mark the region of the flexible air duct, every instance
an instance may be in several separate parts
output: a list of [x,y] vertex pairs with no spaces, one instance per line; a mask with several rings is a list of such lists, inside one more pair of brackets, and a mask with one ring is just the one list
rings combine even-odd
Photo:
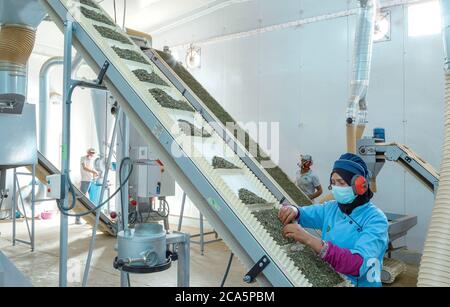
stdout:
[[450,286],[450,52],[450,0],[441,0],[441,6],[443,17],[443,25],[444,45],[446,57],[445,67],[446,71],[445,108],[445,129],[443,151],[442,162],[440,176],[440,183],[437,194],[430,225],[425,245],[419,272],[418,286],[423,287],[445,286],[446,287]]
[[356,140],[360,139],[364,132],[367,121],[367,104],[366,99],[369,83],[373,45],[373,40],[378,4],[377,0],[360,0],[360,7],[358,17],[358,23],[356,28],[354,52],[353,73],[351,82],[350,97],[346,113],[347,129],[347,144],[348,152],[356,153]]
[[35,41],[37,27],[46,15],[38,0],[0,0],[0,112],[4,113],[21,114],[26,97],[27,79],[27,63],[33,49]]

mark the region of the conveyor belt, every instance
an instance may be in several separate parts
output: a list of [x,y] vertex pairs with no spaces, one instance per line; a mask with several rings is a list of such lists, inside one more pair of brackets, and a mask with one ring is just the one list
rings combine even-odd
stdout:
[[[42,183],[46,183],[46,177],[50,175],[58,174],[61,172],[49,161],[38,151],[38,165],[36,168],[36,176]],[[95,208],[95,205],[75,187],[75,191],[77,196],[77,200],[75,208],[72,210],[76,213],[81,213]],[[100,223],[98,229],[106,234],[110,235],[115,236],[117,232],[115,223],[102,213],[100,217]],[[93,225],[95,224],[95,213],[82,217],[88,224]]]
[[[106,61],[110,63],[105,79],[105,83],[127,115],[132,123],[149,144],[154,152],[165,162],[167,171],[171,174],[237,257],[249,269],[264,256],[271,262],[257,279],[263,286],[308,286],[319,285],[336,286],[343,283],[343,279],[307,251],[288,252],[286,244],[274,239],[281,231],[281,227],[274,233],[269,233],[270,227],[279,223],[276,217],[272,217],[273,222],[262,224],[257,218],[256,212],[278,208],[279,195],[275,197],[270,188],[277,185],[269,177],[259,178],[260,174],[255,175],[200,113],[192,109],[191,105],[164,74],[145,55],[110,18],[107,14],[92,1],[66,0],[41,0],[54,22],[63,30],[67,17],[76,20],[73,44],[93,69],[98,72]],[[163,91],[172,97],[175,105],[188,105],[182,110],[176,110],[163,106],[149,90]],[[246,206],[238,195],[241,188],[247,189],[266,201],[264,205]],[[220,155],[240,168],[235,170],[222,170],[214,169],[211,161],[213,157]],[[200,135],[188,136],[180,124],[180,119],[201,129]],[[153,75],[152,80],[159,79],[150,83],[142,81],[132,72],[139,69]],[[123,59],[126,55],[117,48],[134,52],[133,59]],[[99,26],[110,29],[100,34]],[[111,31],[116,32],[114,40],[110,38]],[[289,195],[282,195],[288,200]],[[84,12],[80,14],[80,6]]]

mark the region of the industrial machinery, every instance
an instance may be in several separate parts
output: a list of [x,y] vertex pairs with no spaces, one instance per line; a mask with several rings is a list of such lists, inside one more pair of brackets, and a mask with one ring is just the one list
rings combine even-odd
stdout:
[[175,196],[175,180],[169,173],[165,171],[164,163],[154,154],[135,128],[131,125],[130,130],[130,155],[135,166],[135,170],[130,179],[129,187],[130,205],[130,223],[132,224],[153,221],[164,221],[165,229],[169,230],[168,218],[170,211],[169,205],[166,198],[170,196]]
[[371,187],[376,187],[376,179],[386,161],[396,162],[403,166],[406,170],[424,184],[432,193],[436,193],[439,185],[439,174],[433,167],[409,148],[407,146],[394,143],[385,143],[384,139],[373,137],[360,139],[357,144],[358,155],[365,161],[372,175]]
[[[129,174],[125,181],[118,171],[121,196],[118,200],[120,206],[118,231],[118,256],[114,263],[115,267],[121,270],[121,284],[126,285],[129,280],[128,273],[149,273],[168,268],[174,259],[180,260],[178,285],[188,285],[189,257],[189,238],[182,234],[168,234],[157,224],[137,222],[134,229],[129,229],[128,216],[128,195],[133,193],[137,201],[152,207],[151,198],[160,194],[167,194],[164,189],[173,185],[164,183],[165,174],[175,179],[233,252],[249,270],[245,280],[252,283],[255,279],[265,286],[337,286],[345,283],[344,279],[329,268],[313,262],[308,254],[300,250],[293,257],[290,246],[275,236],[281,229],[272,229],[261,217],[275,212],[283,200],[295,203],[292,198],[274,178],[231,132],[227,130],[205,103],[184,83],[164,60],[152,48],[142,52],[142,44],[136,44],[125,31],[116,25],[97,3],[91,0],[39,0],[65,36],[63,109],[63,159],[61,171],[64,193],[60,193],[61,225],[60,270],[60,286],[67,286],[67,244],[68,230],[67,217],[69,198],[77,195],[69,180],[70,142],[70,119],[71,97],[75,88],[82,86],[110,92],[117,100],[120,111],[116,116],[115,130],[119,122],[124,131],[129,130],[128,119],[144,141],[137,144],[131,144],[129,132],[123,135],[117,161],[135,161],[124,167],[124,173]],[[72,44],[98,76],[93,82],[72,79]],[[373,1],[360,1],[362,5],[361,20],[374,15]],[[101,224],[102,217],[98,206],[89,207],[85,215],[95,217],[94,226]],[[214,162],[217,158],[226,162],[231,168],[214,167]],[[106,180],[112,156],[112,146],[110,146],[105,171]],[[365,124],[365,109],[357,122]],[[132,174],[137,177],[136,183],[127,183]],[[368,24],[365,31],[373,30],[373,24]],[[135,166],[138,171],[133,173],[128,169]],[[257,201],[247,202],[249,195]],[[134,158],[129,160],[131,146]],[[3,105],[12,110],[11,103]],[[305,269],[303,261],[311,265]],[[156,164],[159,159],[165,162]],[[163,206],[162,214],[167,213]],[[355,128],[351,127],[353,137]]]
[[[262,285],[285,286],[310,286],[322,280],[314,280],[315,276],[305,276],[283,248],[277,243],[254,215],[261,207],[247,207],[239,197],[239,190],[243,187],[263,198],[267,203],[264,208],[268,210],[276,209],[283,198],[295,203],[289,196],[260,165],[222,124],[211,125],[205,120],[210,112],[199,100],[193,109],[192,104],[183,97],[191,92],[189,88],[182,91],[169,80],[128,37],[126,33],[116,25],[98,5],[89,1],[47,0],[41,1],[52,19],[65,34],[65,59],[70,58],[70,51],[72,43],[95,72],[103,72],[104,84],[117,100],[121,108],[158,158],[164,161],[164,168],[179,184],[234,253],[251,272],[252,280],[256,277]],[[185,107],[185,110],[175,110],[160,104],[151,91],[155,94],[161,90]],[[215,155],[226,158],[240,168],[232,172],[213,168],[211,162]],[[179,123],[185,125],[189,123],[206,133],[190,135],[178,127]],[[331,286],[341,284],[344,280],[325,267],[317,267],[317,271],[334,276]],[[60,285],[65,285],[65,268],[68,263],[64,249],[61,258],[61,276]],[[136,76],[137,70],[143,70],[152,77],[150,82],[143,81]],[[122,38],[112,37],[99,27],[106,27],[118,34]],[[66,245],[65,233],[67,229],[62,221],[62,246]],[[208,154],[198,151],[204,145],[211,149]],[[69,93],[70,79],[65,78],[66,93]],[[264,257],[265,263],[262,267],[252,270]],[[65,71],[69,71],[70,63],[65,62]],[[196,108],[200,108],[206,112],[197,112]],[[65,101],[70,98],[66,94]],[[155,79],[159,81],[157,86]],[[68,171],[64,168],[63,173]]]
[[[27,63],[32,51],[34,44],[36,29],[45,16],[45,12],[36,0],[32,2],[21,0],[12,2],[1,0],[0,5],[0,138],[2,142],[0,149],[0,213],[3,219],[6,199],[10,199],[9,194],[7,170],[16,168],[24,166],[29,166],[34,170],[37,163],[37,147],[35,106],[28,104],[26,100],[27,82]],[[21,280],[21,275],[0,252],[0,284],[5,282],[5,273],[12,280]],[[15,221],[16,213],[16,184],[14,180],[14,191],[12,191],[12,198],[9,217]],[[34,218],[30,227],[27,221],[30,238],[30,242],[22,241],[34,248]],[[34,186],[32,182],[32,197],[34,197]],[[16,240],[14,231],[13,240]]]
[[189,269],[190,246],[189,242],[190,238],[189,234],[179,233],[175,233],[167,234],[162,225],[155,223],[148,223],[146,224],[139,224],[133,229],[129,229],[122,231],[118,234],[118,256],[114,261],[114,267],[126,274],[126,281],[121,280],[122,286],[130,286],[130,278],[129,274],[147,274],[159,272],[169,269],[173,261],[178,261],[178,271],[177,275],[179,287],[189,287]]
[[[439,174],[433,167],[409,148],[404,145],[393,143],[386,143],[385,132],[381,127],[374,130],[374,137],[366,137],[357,141],[357,154],[364,160],[368,167],[371,177],[371,188],[376,189],[376,180],[386,161],[395,162],[401,165],[411,174],[433,193],[436,194],[439,186]],[[389,232],[390,241],[388,255],[394,250],[393,242],[406,235],[409,230],[417,224],[417,216],[412,216],[386,213],[390,225]],[[389,259],[385,265],[383,273],[382,280],[387,283],[394,281],[396,276],[401,273],[405,268],[404,264],[393,259]]]

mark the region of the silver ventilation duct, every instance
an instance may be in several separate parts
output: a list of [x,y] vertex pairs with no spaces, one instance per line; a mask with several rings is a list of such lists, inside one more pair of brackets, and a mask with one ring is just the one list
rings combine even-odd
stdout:
[[46,13],[38,0],[0,0],[0,113],[21,114],[26,97],[27,79],[27,63],[35,44],[36,28],[46,16]]

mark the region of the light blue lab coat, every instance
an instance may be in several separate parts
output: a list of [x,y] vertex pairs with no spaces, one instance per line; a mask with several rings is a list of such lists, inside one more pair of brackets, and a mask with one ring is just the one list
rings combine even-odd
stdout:
[[354,254],[359,254],[364,260],[360,270],[360,277],[346,276],[354,285],[360,287],[381,287],[381,272],[383,264],[383,259],[389,243],[388,234],[388,221],[384,213],[370,202],[355,209],[349,217],[341,211],[336,201],[331,201],[323,204],[304,207],[300,208],[299,223],[304,228],[316,229],[322,231],[322,240],[329,242],[339,247],[348,249]]

